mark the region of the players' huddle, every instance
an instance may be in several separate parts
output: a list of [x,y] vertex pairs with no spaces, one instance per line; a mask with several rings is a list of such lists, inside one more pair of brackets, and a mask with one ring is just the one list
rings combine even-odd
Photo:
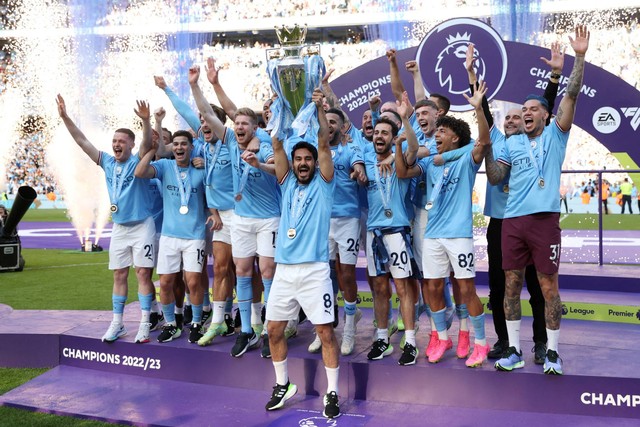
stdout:
[[[496,359],[495,369],[509,371],[525,366],[520,343],[520,297],[525,273],[534,308],[534,359],[549,374],[563,374],[558,348],[561,307],[557,278],[560,255],[559,200],[560,171],[582,81],[589,31],[580,25],[570,41],[576,57],[566,91],[554,119],[550,121],[565,56],[556,43],[551,50],[549,84],[544,95],[529,95],[521,108],[508,111],[502,134],[494,125],[486,97],[486,83],[476,80],[474,46],[468,45],[466,63],[471,88],[466,96],[478,119],[478,137],[473,141],[468,123],[447,114],[449,105],[445,96],[424,93],[416,61],[407,61],[406,68],[414,77],[414,104],[402,85],[394,50],[387,52],[395,102],[372,98],[359,130],[342,110],[329,84],[330,70],[312,95],[318,130],[297,136],[288,128],[283,139],[258,126],[258,114],[248,108],[237,108],[220,85],[214,59],[207,60],[206,74],[223,108],[209,104],[199,87],[200,67],[190,67],[188,78],[198,110],[197,114],[167,86],[162,76],[153,78],[191,129],[172,132],[162,127],[163,107],[152,113],[145,101],[138,101],[135,112],[143,123],[143,139],[134,155],[135,135],[130,129],[117,129],[112,140],[112,154],[97,150],[68,116],[64,99],[57,95],[59,114],[78,146],[105,171],[113,223],[108,265],[113,272],[113,320],[101,340],[111,343],[127,333],[123,318],[129,268],[135,265],[142,316],[135,343],[150,342],[150,332],[161,328],[156,340],[168,343],[187,331],[189,342],[207,346],[218,336],[238,335],[230,353],[236,358],[261,345],[261,357],[272,358],[277,381],[266,409],[277,410],[298,391],[288,377],[286,340],[296,334],[298,321],[306,316],[317,331],[308,351],[322,353],[328,383],[323,415],[332,419],[340,415],[338,395],[339,356],[353,353],[361,312],[357,307],[356,263],[361,247],[366,255],[368,280],[373,294],[375,334],[367,358],[376,361],[393,353],[389,338],[398,328],[404,330],[398,365],[416,364],[418,316],[426,311],[431,327],[425,354],[429,363],[438,363],[454,345],[448,333],[454,312],[460,321],[455,353],[469,367],[480,367],[487,358]],[[491,217],[488,233],[490,296],[498,340],[491,349],[486,339],[483,306],[474,289],[475,263],[473,239],[472,192],[476,174],[484,159],[488,179],[484,214]],[[335,297],[341,290],[344,302],[344,325],[339,345],[333,330],[339,322]],[[391,277],[400,301],[397,322],[391,312]],[[160,300],[158,304],[151,276],[155,267],[160,278]],[[210,298],[207,259],[212,254],[214,274]],[[270,99],[262,112],[265,123],[279,118],[272,116]],[[231,318],[234,288],[238,307],[237,319]],[[473,346],[470,341],[470,322],[473,328]],[[228,116],[234,128],[224,126]]]

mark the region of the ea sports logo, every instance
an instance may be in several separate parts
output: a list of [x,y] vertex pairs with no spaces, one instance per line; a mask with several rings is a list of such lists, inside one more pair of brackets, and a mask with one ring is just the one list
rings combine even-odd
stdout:
[[431,30],[423,39],[418,47],[416,61],[418,62],[423,83],[428,93],[438,93],[448,97],[451,102],[450,111],[468,111],[472,109],[463,94],[470,94],[467,71],[465,67],[467,47],[472,43],[475,47],[473,65],[477,78],[487,82],[488,89],[487,98],[491,99],[500,89],[505,79],[508,65],[506,50],[503,42],[499,34],[489,26],[481,21],[468,18],[457,18],[443,22]]
[[615,132],[618,128],[621,122],[621,118],[618,111],[611,107],[602,107],[595,112],[592,118],[592,123],[594,128],[601,133],[605,134],[609,134]]

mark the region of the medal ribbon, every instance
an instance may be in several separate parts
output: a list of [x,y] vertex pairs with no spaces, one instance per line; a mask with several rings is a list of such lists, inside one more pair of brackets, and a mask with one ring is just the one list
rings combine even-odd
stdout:
[[438,169],[442,169],[442,173],[439,178],[435,185],[427,204],[429,204],[433,205],[438,197],[444,182],[444,178],[448,175],[448,171],[445,171],[445,165],[438,167]]
[[375,172],[375,181],[382,201],[383,207],[385,211],[389,210],[389,205],[391,197],[391,192],[390,177],[386,178],[383,186],[379,171],[379,167],[377,164],[374,168]]
[[211,153],[211,144],[207,144],[206,152],[204,156],[205,168],[206,173],[205,178],[205,185],[209,186],[212,182],[212,177],[216,162],[221,150],[222,143],[219,139],[215,144],[215,150],[210,161],[209,162],[207,154]]
[[308,186],[303,186],[297,185],[293,192],[290,207],[290,215],[289,228],[295,229],[301,216],[302,216],[303,210],[306,203]]
[[189,167],[186,172],[186,177],[184,181],[180,176],[180,171],[175,161],[172,162],[178,186],[180,197],[181,202],[181,206],[188,206],[189,201],[191,194],[191,183],[189,174],[191,169]]
[[[124,183],[125,167],[131,159],[131,156],[126,162],[122,164],[116,163],[113,169],[112,182],[111,181],[112,186],[111,193],[112,204],[117,206],[121,191]],[[121,172],[118,179],[117,168],[121,166]]]
[[236,163],[236,168],[239,173],[241,169],[241,165],[244,164],[244,168],[241,175],[238,190],[236,194],[241,194],[247,182],[250,168],[250,165],[240,158],[240,152],[238,149]]
[[543,149],[542,139],[541,137],[539,142],[535,139],[532,141],[536,141],[539,149],[538,151],[539,155],[539,161],[535,156],[533,150],[531,146],[531,140],[529,140],[529,144],[528,149],[529,156],[533,164],[535,164],[538,172],[538,178],[544,180],[542,169],[543,169],[543,160],[544,162],[543,154],[544,156]]

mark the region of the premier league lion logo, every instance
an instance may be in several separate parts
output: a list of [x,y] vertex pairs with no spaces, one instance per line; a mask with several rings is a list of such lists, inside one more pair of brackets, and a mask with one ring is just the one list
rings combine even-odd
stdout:
[[323,417],[309,417],[299,421],[299,427],[337,427],[337,419],[330,419]]
[[506,48],[499,34],[484,22],[469,18],[456,18],[444,22],[433,28],[423,39],[418,47],[416,59],[424,85],[428,93],[437,93],[448,97],[451,103],[450,110],[458,112],[469,111],[471,108],[463,94],[469,93],[468,77],[465,65],[467,48],[472,42],[475,48],[473,66],[478,78],[487,82],[488,89],[487,98],[491,99],[501,88],[506,76],[507,64]]
[[[461,94],[469,91],[468,79],[460,79],[459,74],[460,67],[465,67],[466,57],[468,46],[472,43],[470,33],[450,35],[447,39],[448,45],[439,53],[435,69],[438,74],[440,85],[447,88],[449,94]],[[479,80],[485,80],[486,69],[484,61],[479,51],[475,48],[473,65],[475,73]]]

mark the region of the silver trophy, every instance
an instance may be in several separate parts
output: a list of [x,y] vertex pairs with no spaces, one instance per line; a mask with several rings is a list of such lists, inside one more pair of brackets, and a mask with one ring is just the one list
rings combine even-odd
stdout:
[[272,115],[268,128],[285,138],[295,133],[299,135],[306,132],[309,127],[313,127],[312,119],[314,111],[312,106],[310,107],[313,90],[319,86],[325,71],[324,62],[320,54],[320,45],[304,45],[308,27],[295,25],[292,29],[287,27],[276,28],[276,33],[280,43],[280,48],[267,49],[266,53],[268,64],[267,68],[272,88],[279,98],[271,105]]

